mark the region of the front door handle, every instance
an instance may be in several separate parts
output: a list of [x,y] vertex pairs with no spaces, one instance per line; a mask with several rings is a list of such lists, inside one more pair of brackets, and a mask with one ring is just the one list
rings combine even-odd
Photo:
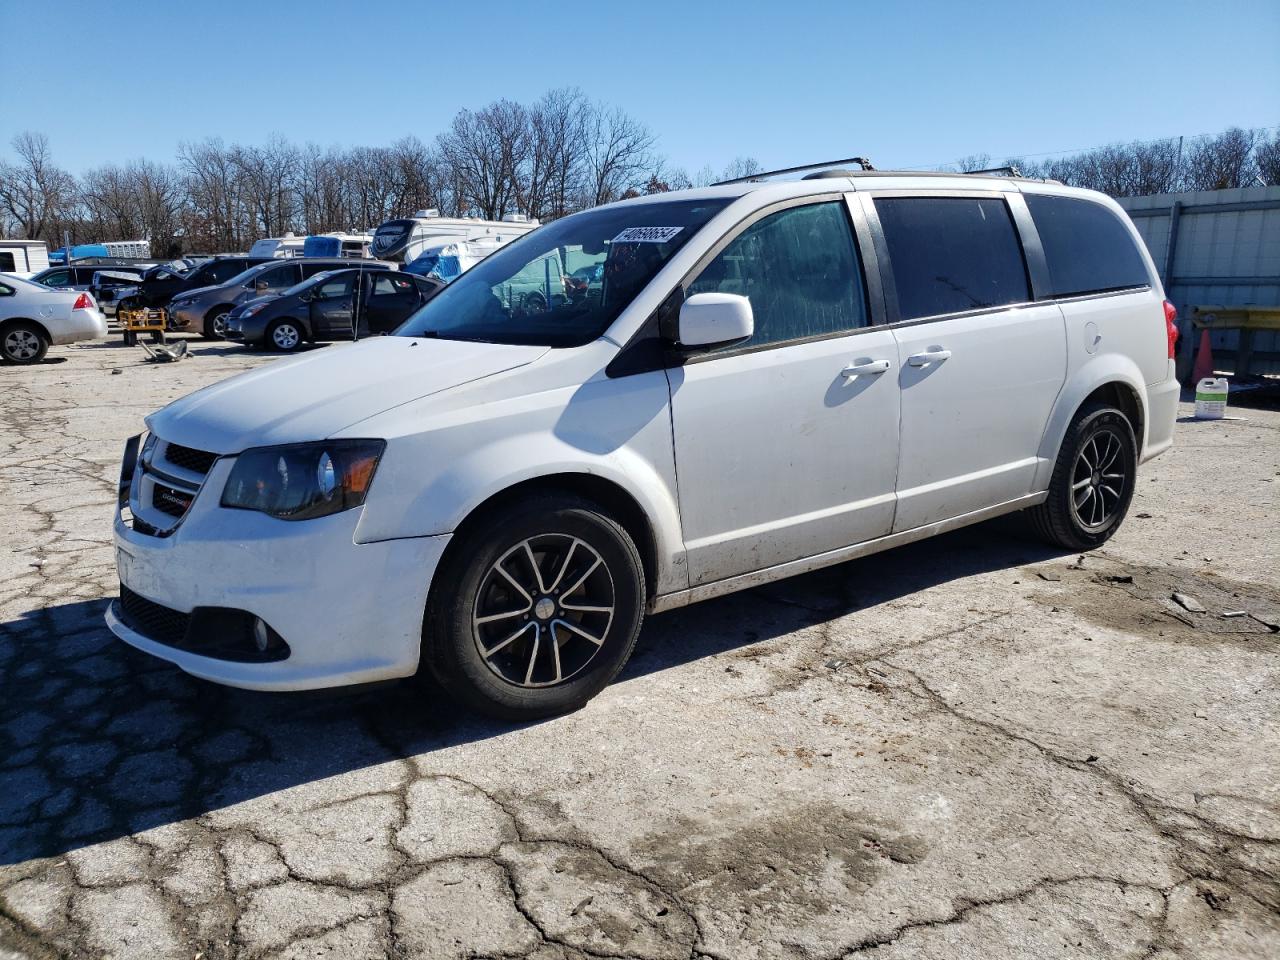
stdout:
[[939,348],[931,348],[924,352],[908,356],[908,365],[915,367],[921,367],[933,363],[939,363],[948,359],[952,356],[952,351]]
[[862,375],[878,375],[890,370],[890,361],[886,359],[879,360],[860,360],[849,364],[842,369],[843,377],[850,378]]

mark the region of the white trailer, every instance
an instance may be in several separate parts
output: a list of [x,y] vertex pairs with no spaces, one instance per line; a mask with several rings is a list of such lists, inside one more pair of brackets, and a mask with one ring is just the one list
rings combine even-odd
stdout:
[[380,225],[375,232],[369,255],[376,259],[410,263],[425,251],[427,247],[450,241],[483,242],[493,250],[539,227],[539,221],[520,214],[509,214],[500,221],[490,221],[477,218],[453,218],[441,217],[436,209],[417,211],[412,217],[389,220]]
[[17,274],[21,276],[29,276],[49,268],[48,246],[44,241],[30,240],[0,240],[0,272]]

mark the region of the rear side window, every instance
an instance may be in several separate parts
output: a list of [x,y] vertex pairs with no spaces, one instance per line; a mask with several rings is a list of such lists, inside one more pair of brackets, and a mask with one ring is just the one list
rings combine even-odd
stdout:
[[1007,204],[1000,198],[935,197],[879,198],[874,201],[887,243],[902,320],[969,311],[1028,301],[1031,295],[1021,247]]
[[732,293],[750,298],[756,330],[746,345],[751,346],[839,333],[868,325],[861,271],[847,212],[841,201],[794,207],[768,216],[747,228],[710,262],[688,289],[688,295],[707,292]]
[[1025,194],[1025,199],[1040,239],[1049,269],[1052,297],[1064,297],[1148,285],[1150,281],[1145,264],[1128,229],[1113,212],[1101,204],[1081,199],[1047,195]]

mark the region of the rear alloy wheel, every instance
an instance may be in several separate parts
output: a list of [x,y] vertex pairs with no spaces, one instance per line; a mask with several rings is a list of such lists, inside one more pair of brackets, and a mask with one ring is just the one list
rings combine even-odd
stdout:
[[633,541],[624,529],[593,503],[568,496],[537,498],[493,513],[467,534],[465,552],[450,556],[437,574],[428,613],[424,648],[430,668],[447,690],[480,711],[508,719],[529,720],[580,708],[613,679],[631,654],[642,620],[645,594],[643,568]]
[[6,326],[0,336],[0,355],[5,361],[17,364],[36,364],[45,357],[49,346],[48,338],[40,328],[34,324],[25,322],[17,322]]
[[1051,543],[1072,550],[1088,550],[1101,545],[1113,535],[1125,517],[1134,492],[1138,457],[1133,428],[1126,416],[1116,408],[1099,404],[1086,407],[1079,411],[1068,429],[1058,456],[1045,502],[1027,511],[1032,526],[1041,537]]
[[213,309],[205,318],[203,324],[203,337],[207,340],[224,339],[226,330],[226,321],[231,308],[222,307]]
[[283,352],[291,352],[297,349],[301,344],[303,339],[301,329],[293,320],[277,320],[269,328],[266,335],[266,343],[273,349]]

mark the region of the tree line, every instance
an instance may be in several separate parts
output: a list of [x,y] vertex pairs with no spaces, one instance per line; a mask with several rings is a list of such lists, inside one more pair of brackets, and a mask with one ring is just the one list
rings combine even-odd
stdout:
[[[0,231],[6,236],[45,240],[54,248],[68,232],[73,243],[150,238],[154,255],[244,250],[259,237],[369,229],[388,219],[431,207],[448,216],[479,216],[490,220],[518,212],[544,221],[615,199],[703,184],[758,172],[761,166],[751,157],[738,157],[718,172],[707,166],[693,175],[669,165],[658,149],[656,136],[642,123],[619,108],[591,100],[576,88],[551,90],[529,105],[503,99],[476,110],[461,110],[430,143],[409,135],[387,146],[346,148],[297,145],[276,136],[262,145],[229,144],[216,137],[180,144],[173,162],[140,159],[106,164],[76,176],[57,166],[45,135],[28,131],[13,137],[11,159],[0,161]],[[1280,131],[1231,129],[1215,136],[1113,145],[1048,160],[1009,158],[1025,175],[1049,178],[1119,196],[1280,183]],[[969,156],[944,169],[971,171],[994,165],[989,154]]]
[[[76,176],[57,166],[45,135],[26,131],[12,139],[13,157],[0,163],[0,234],[46,241],[53,247],[61,245],[66,231],[73,243],[151,238],[153,255],[243,250],[260,237],[372,229],[385,220],[434,207],[444,215],[497,219],[514,212],[545,220],[620,198],[692,184],[693,179],[666,164],[648,127],[621,109],[592,101],[578,89],[557,89],[527,105],[503,99],[477,110],[461,110],[430,143],[409,135],[387,146],[342,148],[292,143],[278,136],[261,145],[229,144],[216,137],[180,144],[173,162],[140,159],[106,164]],[[754,161],[740,157],[717,175],[707,168],[698,174],[702,182],[760,169]]]
[[[1117,197],[1280,184],[1280,128],[1246,130],[1235,126],[1215,136],[1175,138],[1110,145],[1051,159],[1038,160],[1014,157],[1004,160],[1002,165],[1017,167],[1024,175],[1057,180],[1064,184],[1096,190]],[[988,153],[963,158],[947,169],[969,172],[993,167],[994,161]]]

